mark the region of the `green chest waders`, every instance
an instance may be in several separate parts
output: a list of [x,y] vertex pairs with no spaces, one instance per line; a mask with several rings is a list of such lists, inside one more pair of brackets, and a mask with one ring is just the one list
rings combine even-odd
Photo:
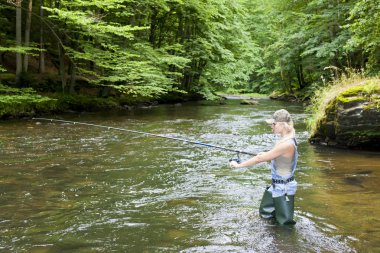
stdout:
[[288,225],[297,223],[293,220],[294,212],[294,195],[285,195],[277,197],[272,197],[272,192],[268,191],[269,187],[265,191],[260,205],[259,212],[261,217],[267,219],[275,218],[277,222],[281,225]]
[[275,217],[278,223],[282,225],[291,225],[297,223],[293,220],[294,210],[294,195],[285,195],[279,197],[273,198],[275,209]]
[[263,195],[260,206],[259,211],[261,217],[267,219],[274,218],[275,216],[275,210],[274,201],[272,197],[272,193],[268,191],[269,187],[267,187]]
[[260,206],[259,211],[261,217],[267,219],[275,218],[276,221],[281,225],[288,225],[297,223],[293,220],[294,212],[294,198],[296,190],[297,184],[294,180],[294,173],[298,157],[297,150],[297,146],[294,140],[295,150],[294,162],[291,175],[286,180],[277,174],[275,170],[276,166],[275,162],[272,162],[272,187],[267,187],[263,195]]

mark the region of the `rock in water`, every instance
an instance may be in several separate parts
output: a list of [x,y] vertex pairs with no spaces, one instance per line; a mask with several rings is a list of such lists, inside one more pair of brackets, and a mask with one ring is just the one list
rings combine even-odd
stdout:
[[340,147],[365,149],[374,150],[380,150],[380,82],[377,89],[369,91],[362,85],[355,86],[346,90],[330,101],[326,109],[324,117],[318,121],[316,130],[308,140],[312,143]]

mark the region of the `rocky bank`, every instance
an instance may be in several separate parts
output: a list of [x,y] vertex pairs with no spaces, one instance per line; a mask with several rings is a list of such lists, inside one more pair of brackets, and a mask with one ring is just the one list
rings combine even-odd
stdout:
[[323,118],[318,121],[316,129],[311,135],[309,139],[310,143],[337,147],[352,148],[357,149],[380,150],[380,80],[377,79],[369,85],[363,84],[351,87],[342,92],[332,100],[328,104]]

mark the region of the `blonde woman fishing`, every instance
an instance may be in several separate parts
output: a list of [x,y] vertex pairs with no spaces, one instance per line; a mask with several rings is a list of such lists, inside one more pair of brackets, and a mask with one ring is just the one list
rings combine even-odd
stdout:
[[295,132],[291,116],[287,110],[283,109],[274,112],[272,118],[265,121],[270,124],[274,133],[280,136],[280,139],[270,151],[260,153],[252,158],[241,163],[234,161],[230,161],[230,167],[237,168],[252,166],[262,162],[271,161],[272,185],[265,190],[259,209],[260,216],[268,219],[275,218],[278,223],[282,225],[287,224],[296,224],[293,219],[294,213],[294,198],[297,188],[297,183],[294,178],[294,174],[298,158],[297,147],[297,143],[295,137]]

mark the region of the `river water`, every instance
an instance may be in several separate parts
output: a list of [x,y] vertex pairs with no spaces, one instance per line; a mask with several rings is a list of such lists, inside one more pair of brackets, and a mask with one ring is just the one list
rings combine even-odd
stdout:
[[277,109],[286,108],[293,114],[298,137],[300,158],[296,174],[299,185],[295,206],[296,226],[279,226],[258,217],[258,209],[263,191],[270,182],[270,164],[261,164],[252,168],[230,169],[227,161],[236,154],[225,151],[176,141],[95,127],[30,120],[13,120],[0,122],[0,252],[234,252],[380,252],[380,154],[373,152],[340,150],[308,145],[304,120],[308,117],[301,105],[263,99],[254,106],[241,106],[238,101],[228,101],[227,105],[205,106],[200,103],[177,106],[172,105],[138,109],[123,113],[92,113],[60,115],[54,118],[111,126],[188,139],[255,153],[271,148],[276,139],[264,121]]

